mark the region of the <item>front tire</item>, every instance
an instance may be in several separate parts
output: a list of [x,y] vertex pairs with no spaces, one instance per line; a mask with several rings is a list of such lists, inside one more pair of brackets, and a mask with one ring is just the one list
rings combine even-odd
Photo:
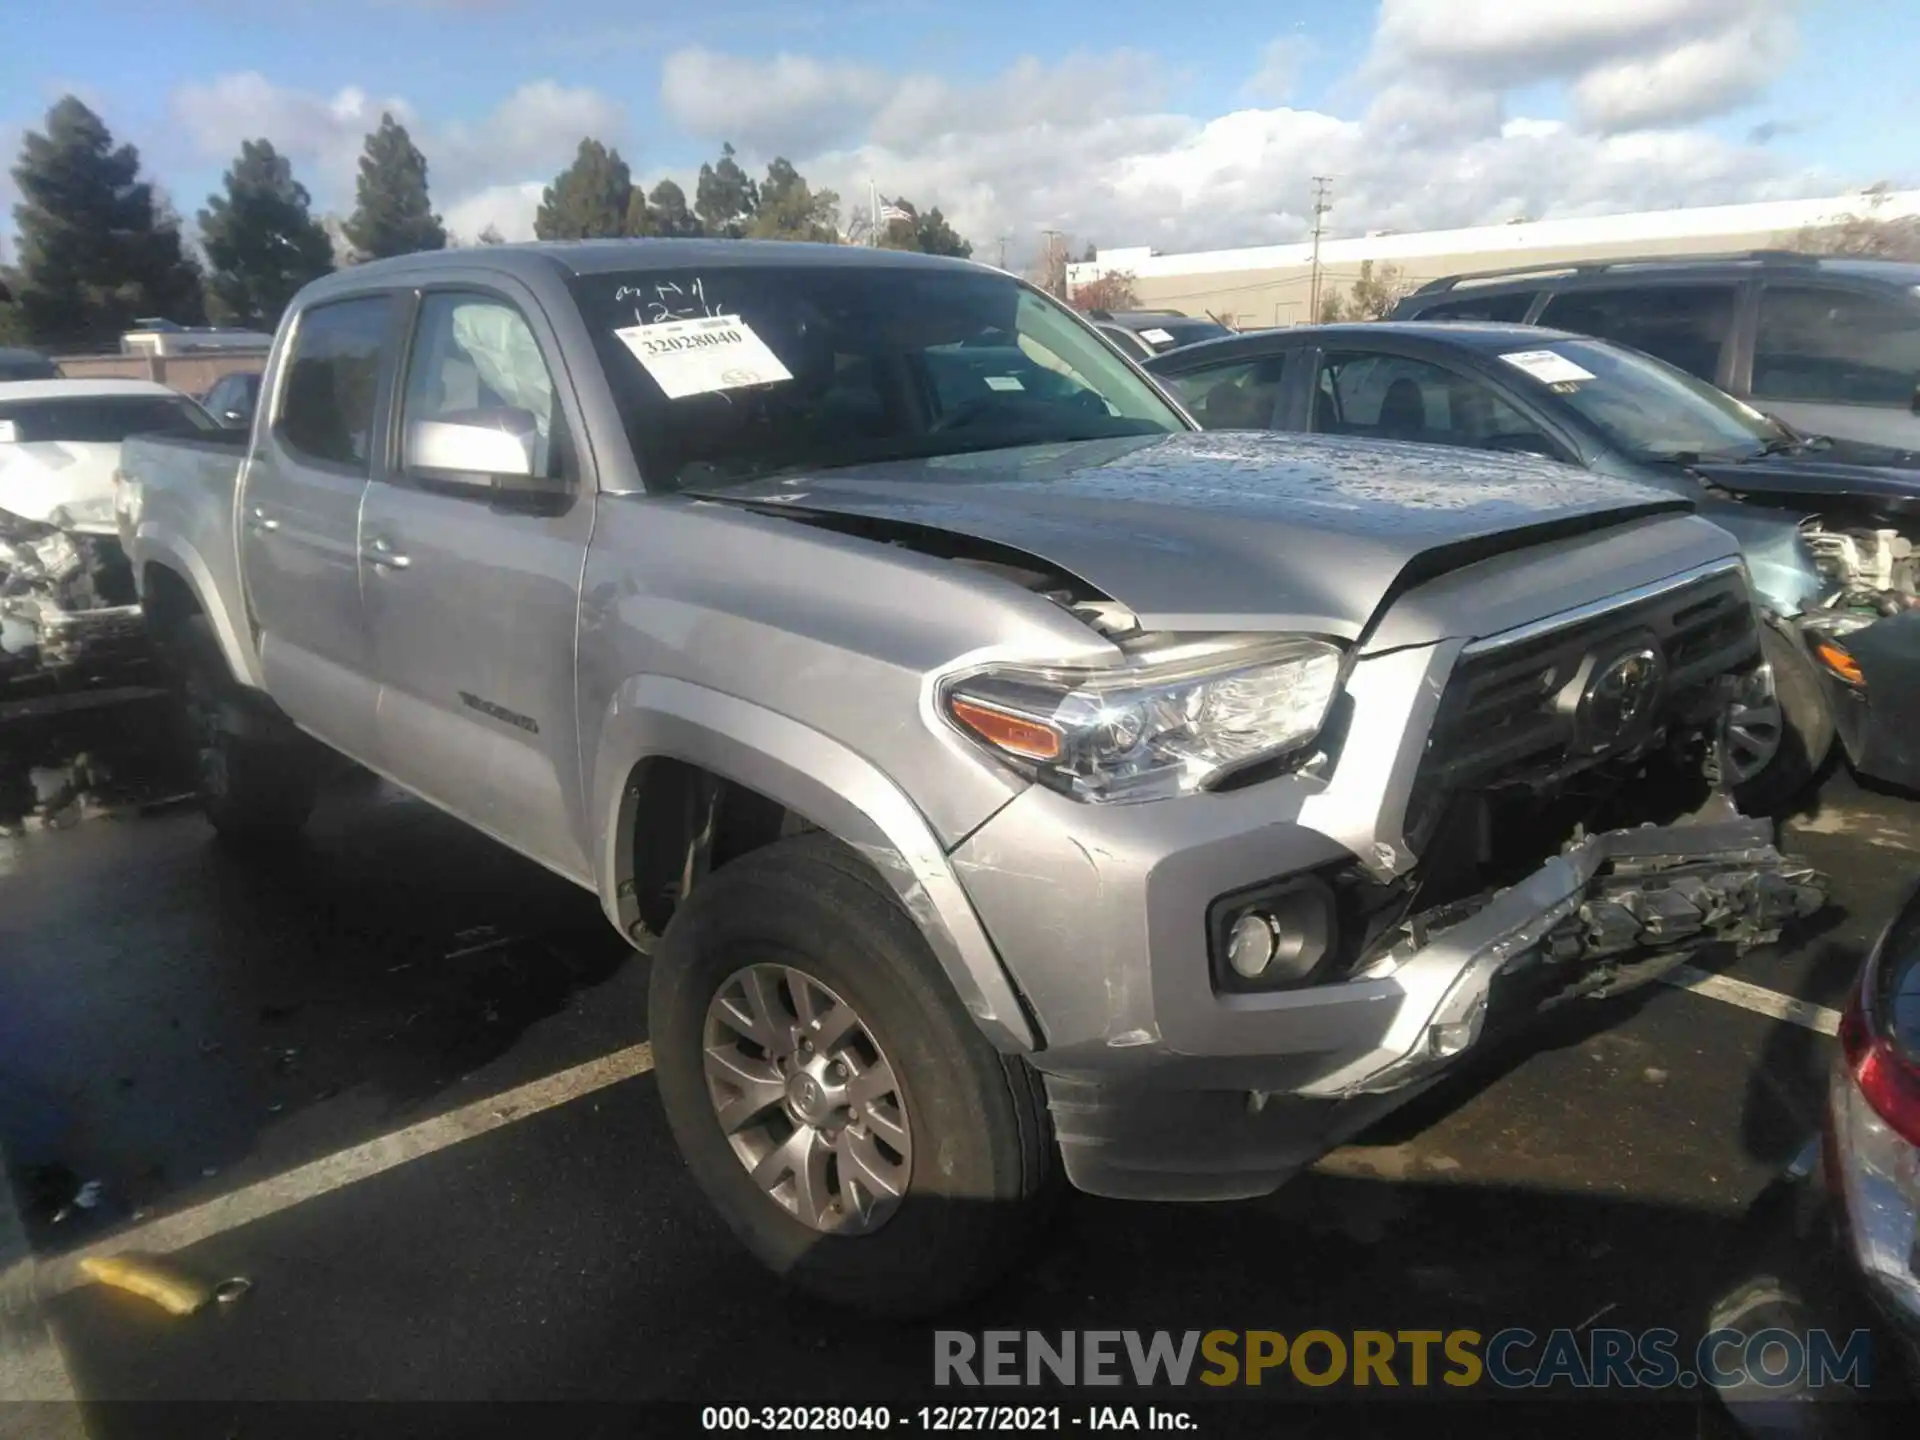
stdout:
[[1736,698],[1723,745],[1723,766],[1730,780],[1735,804],[1745,814],[1771,817],[1786,813],[1817,780],[1834,745],[1835,726],[1817,675],[1791,640],[1771,626],[1762,626],[1761,637],[1765,685],[1758,680],[1748,693]]
[[997,1054],[965,1011],[911,920],[875,875],[833,839],[815,832],[752,851],[708,878],[680,907],[655,952],[648,1003],[656,1072],[666,1116],[694,1179],[747,1249],[791,1283],[832,1301],[895,1316],[933,1313],[988,1288],[1015,1262],[1041,1214],[1056,1164],[1050,1128],[1035,1074],[1021,1061]]
[[314,742],[283,721],[281,734],[266,720],[244,731],[234,723],[249,699],[234,680],[208,621],[201,615],[186,620],[178,637],[177,668],[189,745],[202,811],[223,842],[249,846],[284,843],[299,834],[314,808],[320,777],[320,754]]

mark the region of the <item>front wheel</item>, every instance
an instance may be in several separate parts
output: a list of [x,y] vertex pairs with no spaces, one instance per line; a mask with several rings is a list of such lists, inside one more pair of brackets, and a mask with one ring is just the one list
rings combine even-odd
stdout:
[[1729,710],[1722,748],[1722,772],[1742,813],[1771,816],[1784,812],[1809,789],[1822,770],[1835,739],[1834,723],[1817,675],[1793,643],[1771,626],[1761,628],[1763,664],[1744,681]]
[[829,1300],[895,1316],[936,1312],[988,1287],[1015,1261],[1041,1213],[1055,1163],[1051,1134],[1036,1078],[1024,1063],[997,1055],[962,1007],[912,922],[877,878],[829,837],[813,833],[776,843],[727,865],[697,888],[676,914],[655,953],[648,1006],[657,1077],[669,1124],[695,1180],[748,1250],[790,1281]]

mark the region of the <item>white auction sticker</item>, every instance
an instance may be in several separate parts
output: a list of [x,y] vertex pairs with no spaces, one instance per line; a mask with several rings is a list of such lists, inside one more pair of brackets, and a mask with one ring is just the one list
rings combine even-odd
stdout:
[[635,356],[669,399],[673,399],[792,379],[790,372],[745,321],[735,316],[718,316],[631,326],[614,332]]
[[1594,374],[1561,355],[1549,350],[1532,350],[1501,354],[1502,359],[1544,384],[1575,383],[1594,379]]
[[1012,376],[989,375],[984,377],[986,385],[994,391],[1002,392],[1023,391],[1025,386],[1018,377]]
[[1142,339],[1152,344],[1171,344],[1174,339],[1172,334],[1162,328],[1149,328],[1139,332]]
[[0,420],[0,443],[15,443],[17,438],[15,422],[8,420]]

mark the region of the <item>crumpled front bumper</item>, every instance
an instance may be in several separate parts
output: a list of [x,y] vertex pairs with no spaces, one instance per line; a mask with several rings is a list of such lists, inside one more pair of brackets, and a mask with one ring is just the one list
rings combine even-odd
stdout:
[[62,610],[43,598],[28,596],[0,601],[0,656],[51,671],[116,669],[138,663],[146,656],[147,633],[142,609],[138,604],[76,611]]
[[[1648,982],[1706,944],[1724,943],[1740,949],[1777,939],[1783,925],[1826,904],[1827,880],[1775,848],[1770,823],[1738,817],[1724,801],[1687,824],[1603,832],[1571,845],[1521,882],[1482,901],[1412,917],[1397,944],[1350,978],[1295,993],[1310,1002],[1320,1039],[1313,1052],[1242,1058],[1222,1076],[1246,1085],[1217,1085],[1171,1056],[1129,1073],[1046,1073],[1049,1101],[1069,1177],[1079,1187],[1102,1195],[1152,1199],[1227,1199],[1262,1194],[1424,1089],[1463,1058],[1576,997],[1612,995]],[[1363,1019],[1375,1027],[1365,1048],[1341,1047]]]
[[1859,667],[1862,684],[1842,683],[1827,666],[1815,664],[1825,684],[1839,737],[1850,762],[1858,772],[1881,782],[1920,790],[1920,611],[1881,619],[1866,627],[1837,637],[1839,646]]

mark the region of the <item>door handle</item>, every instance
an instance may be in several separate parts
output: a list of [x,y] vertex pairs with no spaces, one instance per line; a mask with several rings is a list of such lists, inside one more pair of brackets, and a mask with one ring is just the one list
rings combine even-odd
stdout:
[[397,569],[406,569],[410,564],[410,557],[395,551],[389,541],[380,537],[374,537],[369,543],[363,554],[365,559],[377,567]]
[[255,505],[250,508],[248,523],[250,528],[259,533],[271,533],[280,529],[280,522],[269,515],[264,506]]

